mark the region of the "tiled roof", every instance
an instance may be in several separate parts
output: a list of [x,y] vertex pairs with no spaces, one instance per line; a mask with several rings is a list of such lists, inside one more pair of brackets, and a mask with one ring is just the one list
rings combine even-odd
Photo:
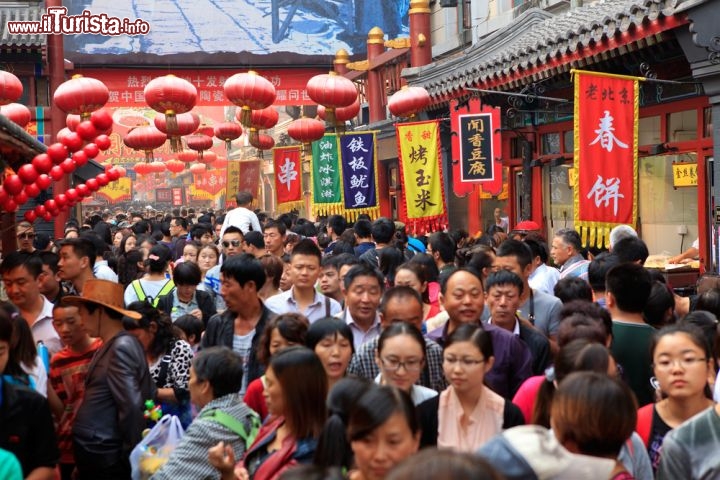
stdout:
[[409,85],[425,87],[433,97],[438,97],[467,88],[512,75],[520,71],[542,66],[551,60],[600,43],[622,32],[627,32],[632,25],[639,26],[645,21],[653,21],[663,16],[671,16],[675,11],[677,0],[603,0],[556,15],[536,8],[529,9],[509,25],[494,33],[452,58],[435,62],[427,66],[407,69],[402,73]]
[[7,28],[7,21],[40,21],[41,17],[44,13],[44,9],[40,7],[8,7],[4,8],[0,8],[0,48],[15,47],[42,47],[46,45],[48,37],[44,34],[10,34]]

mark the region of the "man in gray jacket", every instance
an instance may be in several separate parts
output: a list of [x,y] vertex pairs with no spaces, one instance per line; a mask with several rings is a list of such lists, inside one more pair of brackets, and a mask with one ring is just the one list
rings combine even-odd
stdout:
[[247,446],[251,444],[260,426],[260,417],[244,403],[238,393],[242,382],[243,370],[240,356],[227,347],[210,347],[198,353],[191,366],[189,387],[191,400],[201,410],[186,432],[166,463],[151,479],[156,480],[176,480],[180,478],[207,479],[220,479],[220,472],[208,462],[208,449],[221,442],[232,448],[235,458],[242,458]]

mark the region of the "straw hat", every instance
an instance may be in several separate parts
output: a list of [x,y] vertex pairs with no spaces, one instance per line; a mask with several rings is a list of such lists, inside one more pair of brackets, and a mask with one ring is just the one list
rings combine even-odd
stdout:
[[66,296],[61,298],[61,304],[64,305],[78,306],[84,303],[99,305],[115,311],[133,319],[138,320],[142,318],[141,314],[137,312],[124,309],[124,288],[119,284],[111,281],[98,279],[92,279],[85,282],[83,289],[82,296]]

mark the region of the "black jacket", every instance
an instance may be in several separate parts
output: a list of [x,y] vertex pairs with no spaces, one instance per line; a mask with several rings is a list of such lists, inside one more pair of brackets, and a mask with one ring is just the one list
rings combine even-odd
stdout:
[[54,468],[58,461],[60,454],[58,449],[52,417],[47,400],[38,393],[25,387],[17,385],[12,385],[7,381],[1,381],[0,386],[2,390],[2,403],[0,407],[0,448],[10,451],[18,458],[23,470],[23,477],[27,477],[34,469],[42,467]]
[[[224,346],[233,349],[234,322],[236,314],[228,310],[220,314],[214,315],[209,321],[204,335],[202,339],[201,347],[206,348],[214,346]],[[247,375],[247,385],[264,374],[265,368],[260,363],[257,358],[257,351],[259,347],[259,342],[266,325],[274,313],[262,304],[262,314],[255,328],[255,334],[252,340],[252,346],[246,369],[243,375]]]
[[[202,313],[202,320],[205,327],[207,327],[210,318],[217,313],[214,296],[210,293],[197,289],[195,293],[198,307]],[[177,290],[175,290],[169,294],[159,298],[157,308],[169,315],[171,315],[174,301],[174,295]]]
[[79,469],[93,469],[109,467],[127,459],[132,450],[142,438],[142,432],[146,425],[144,417],[145,401],[155,399],[155,388],[151,378],[143,347],[135,337],[126,332],[121,332],[104,344],[94,357],[88,369],[84,399],[78,411],[73,427],[74,448],[76,463]]

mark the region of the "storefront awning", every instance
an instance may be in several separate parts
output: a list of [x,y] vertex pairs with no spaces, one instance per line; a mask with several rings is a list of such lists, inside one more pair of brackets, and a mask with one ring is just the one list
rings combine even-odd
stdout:
[[0,159],[14,170],[16,170],[25,163],[29,163],[35,155],[46,150],[46,146],[29,134],[22,128],[4,116],[0,114]]
[[405,69],[403,75],[409,85],[425,87],[437,103],[464,95],[464,88],[481,86],[485,88],[512,87],[542,79],[568,70],[577,62],[581,66],[605,59],[611,51],[642,42],[639,48],[662,40],[662,32],[687,23],[683,15],[674,15],[685,3],[672,0],[607,0],[598,2],[557,15],[535,8],[526,11],[509,25],[495,32],[454,57],[436,62],[426,66]]

